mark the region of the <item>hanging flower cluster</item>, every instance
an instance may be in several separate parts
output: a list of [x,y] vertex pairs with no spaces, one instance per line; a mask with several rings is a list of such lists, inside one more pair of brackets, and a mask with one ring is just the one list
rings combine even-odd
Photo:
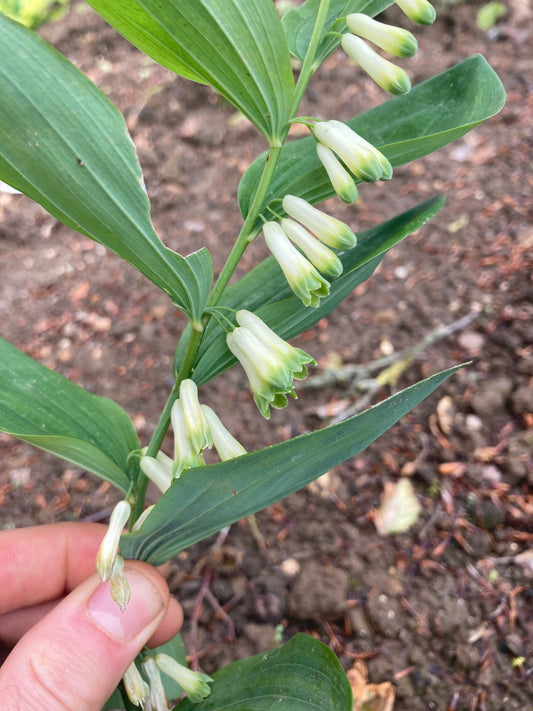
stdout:
[[214,446],[223,461],[246,454],[245,448],[232,436],[212,409],[199,403],[197,386],[193,380],[187,379],[180,384],[179,397],[174,403],[171,412],[171,420],[174,433],[174,458],[172,459],[160,451],[156,457],[142,456],[140,462],[141,469],[152,482],[164,493],[169,487],[174,479],[178,478],[187,469],[205,465],[203,454],[205,449]]
[[[355,183],[352,177],[344,168],[338,159],[343,162],[354,177],[361,181],[370,182],[381,180],[389,180],[392,176],[392,166],[386,157],[370,143],[345,124],[336,120],[317,122],[313,128],[313,134],[317,142],[317,153],[325,168],[335,191],[347,203],[349,194],[343,191],[343,186],[338,179],[338,175],[346,174],[355,187]],[[326,162],[322,157],[327,155]]]
[[315,364],[314,359],[304,351],[289,344],[272,331],[258,316],[246,310],[241,310],[236,313],[237,327],[225,337],[229,349],[239,361],[245,371],[252,389],[254,400],[260,412],[268,420],[270,416],[270,406],[280,410],[288,404],[287,396],[296,397],[293,380],[301,380],[307,377],[307,364]]
[[339,249],[352,248],[356,243],[356,237],[352,230],[344,223],[315,208],[299,197],[286,195],[282,202],[284,211],[290,216],[282,219],[280,223],[269,221],[264,224],[263,231],[266,244],[277,260],[292,290],[305,306],[317,307],[321,299],[329,294],[330,284],[324,276],[336,279],[342,272],[342,262],[330,247]]
[[141,664],[146,682],[134,661],[123,676],[123,682],[126,693],[130,702],[136,706],[140,706],[146,711],[170,711],[170,706],[166,696],[161,676],[161,672],[176,682],[191,702],[198,703],[204,700],[211,692],[209,684],[213,682],[212,678],[198,671],[192,671],[164,653],[159,653],[154,656],[146,655]]
[[[408,76],[404,70],[381,56],[365,42],[367,40],[392,55],[399,57],[411,57],[417,52],[417,40],[408,30],[382,23],[362,13],[352,13],[345,18],[349,32],[342,36],[341,45],[348,56],[355,62],[384,90],[394,95],[402,95],[410,91],[411,83]],[[432,24],[436,15],[435,10],[427,0],[395,0],[397,4],[412,21],[422,24]]]

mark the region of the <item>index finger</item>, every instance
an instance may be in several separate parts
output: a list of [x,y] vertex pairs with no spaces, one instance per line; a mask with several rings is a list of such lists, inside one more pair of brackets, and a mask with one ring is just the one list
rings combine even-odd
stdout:
[[0,614],[25,607],[56,599],[73,589],[95,571],[95,559],[98,549],[107,529],[106,525],[91,523],[66,522],[5,531],[0,531],[0,569],[2,573],[2,584],[0,588]]

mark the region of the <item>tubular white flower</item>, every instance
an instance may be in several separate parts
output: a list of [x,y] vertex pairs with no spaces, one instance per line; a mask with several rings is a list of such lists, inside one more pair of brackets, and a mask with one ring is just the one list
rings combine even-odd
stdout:
[[419,24],[426,25],[432,24],[435,20],[436,16],[435,10],[428,0],[394,0],[398,6],[406,15],[410,19],[414,22]]
[[125,611],[130,599],[130,591],[129,584],[126,577],[123,573],[124,565],[124,561],[120,555],[117,555],[110,578],[110,591],[112,599],[116,602],[123,613]]
[[132,532],[139,530],[150,514],[156,505],[154,504],[147,507],[142,513],[136,521],[132,527]]
[[180,400],[182,404],[186,435],[194,452],[201,454],[205,448],[212,445],[208,426],[200,406],[198,395],[198,390],[195,382],[190,379],[185,379],[180,385]]
[[96,567],[101,580],[104,582],[110,578],[113,571],[113,567],[118,554],[120,537],[124,527],[128,521],[131,513],[131,508],[128,502],[122,500],[114,508],[110,518],[108,529],[99,548],[96,558]]
[[147,456],[143,456],[140,460],[140,466],[145,475],[157,486],[159,490],[163,493],[170,487],[173,479],[172,474],[155,458]]
[[408,30],[383,23],[376,20],[363,13],[351,13],[346,18],[346,23],[349,30],[353,33],[372,42],[384,50],[395,56],[402,57],[408,57],[413,56],[416,52],[418,47],[416,39]]
[[343,34],[341,42],[342,46],[347,55],[362,67],[363,70],[384,90],[394,95],[402,95],[408,93],[412,87],[409,78],[404,70],[380,56],[372,49],[360,38],[352,34]]
[[241,310],[236,313],[237,324],[247,329],[272,352],[280,359],[286,362],[287,367],[294,373],[290,376],[300,381],[307,377],[307,372],[306,363],[316,364],[314,360],[311,356],[301,349],[292,346],[286,341],[280,337],[271,329],[266,325],[262,319],[250,311],[245,310]]
[[322,242],[328,246],[337,249],[345,249],[354,247],[357,241],[356,237],[352,230],[344,223],[312,206],[306,201],[301,198],[287,194],[283,199],[282,203],[284,211],[291,217],[303,225]]
[[327,173],[333,188],[338,196],[346,203],[352,203],[358,198],[358,193],[356,185],[353,179],[345,169],[332,151],[328,147],[318,141],[316,147],[318,157]]
[[173,477],[178,478],[184,470],[195,467],[204,465],[205,462],[201,454],[194,451],[188,437],[182,403],[180,399],[174,402],[171,411],[171,419],[174,435],[174,448]]
[[363,138],[344,123],[336,120],[330,120],[316,123],[313,129],[314,137],[337,154],[355,176],[361,180],[370,182],[383,179],[388,179],[392,174],[392,168],[385,156],[370,143]]
[[134,661],[132,662],[124,674],[122,679],[128,699],[135,705],[142,706],[149,692],[148,686],[142,677]]
[[320,298],[329,295],[329,283],[319,273],[315,268],[290,242],[287,236],[279,224],[274,222],[266,222],[263,227],[265,241],[268,247],[277,260],[284,274],[291,289],[305,306],[319,307]]
[[168,474],[170,476],[172,476],[172,470],[173,460],[161,450],[157,452],[156,458],[158,462]]
[[193,671],[179,663],[167,654],[160,653],[155,656],[155,662],[158,668],[165,674],[175,680],[182,690],[193,703],[199,703],[211,694],[211,690],[208,684],[213,682],[213,679],[207,675],[197,671]]
[[209,407],[202,404],[201,407],[208,423],[214,445],[222,461],[224,461],[241,456],[247,453],[246,449],[242,446],[238,440],[231,435],[214,411]]
[[159,669],[153,657],[148,657],[142,661],[142,667],[145,674],[148,679],[149,685],[149,693],[147,699],[147,706],[154,711],[169,711],[168,703],[162,682]]
[[290,218],[283,218],[281,221],[281,227],[290,240],[303,251],[306,256],[315,267],[321,272],[331,278],[336,278],[342,274],[343,268],[342,263],[335,253],[312,235],[305,227]]
[[297,398],[292,379],[304,379],[307,375],[307,364],[315,363],[314,359],[304,351],[289,344],[278,336],[258,317],[248,311],[242,310],[235,315],[240,326],[226,336],[228,347],[240,362],[248,377],[254,396],[254,400],[262,415],[268,420],[270,413],[270,407],[281,408],[287,406],[287,396]]

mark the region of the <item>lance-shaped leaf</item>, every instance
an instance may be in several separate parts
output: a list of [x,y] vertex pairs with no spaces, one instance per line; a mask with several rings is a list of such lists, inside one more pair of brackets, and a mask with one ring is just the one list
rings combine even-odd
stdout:
[[[499,78],[481,55],[475,55],[417,86],[407,95],[394,98],[348,121],[348,125],[382,152],[394,166],[401,165],[435,151],[460,137],[501,109],[505,100],[505,93]],[[312,136],[285,144],[277,163],[273,181],[265,201],[265,206],[274,199],[289,194],[299,196],[314,204],[333,196],[334,192],[327,175],[316,154],[316,142]],[[263,154],[251,164],[242,179],[239,188],[239,203],[244,217],[248,213],[266,158]],[[275,209],[280,212],[279,202]]]
[[282,134],[288,119],[294,87],[289,51],[283,29],[272,0],[167,0],[163,3],[158,0],[87,0],[90,4],[112,25],[131,42],[165,67],[184,77],[211,85],[244,114],[267,138],[274,141]]
[[324,644],[308,635],[297,634],[285,645],[228,665],[213,675],[212,694],[203,702],[196,705],[185,699],[177,706],[175,711],[269,711],[275,708],[285,711],[352,711],[353,705],[351,688],[345,673],[334,653]]
[[[393,4],[393,0],[331,0],[324,28],[315,61],[316,68],[340,45],[340,34],[348,31],[344,20],[337,20],[351,13],[364,13],[372,18]],[[290,53],[303,62],[311,38],[318,10],[321,0],[308,0],[299,7],[290,10],[282,17],[282,23],[287,37]]]
[[[371,276],[386,251],[427,222],[442,208],[445,200],[441,197],[434,197],[380,225],[359,234],[357,246],[341,255],[344,270],[342,275],[332,282],[329,296],[323,299],[317,309],[305,307],[293,294],[276,260],[270,257],[262,262],[235,284],[227,289],[221,302],[223,306],[235,309],[245,309],[255,312],[282,338],[289,339],[311,327],[334,310],[340,302],[360,284]],[[198,385],[203,384],[233,365],[236,361],[227,347],[225,335],[214,319],[208,325],[195,362],[194,378]],[[187,329],[178,347],[175,359],[175,369],[178,370],[191,332]]]
[[364,412],[345,421],[325,428],[226,462],[189,470],[173,483],[155,506],[138,532],[124,535],[121,539],[120,550],[123,557],[143,559],[158,565],[168,560],[185,548],[203,539],[224,527],[275,502],[301,488],[335,466],[358,454],[431,393],[455,371],[456,367],[433,376],[402,391]]
[[111,400],[89,393],[58,373],[44,366],[20,351],[4,339],[0,339],[0,431],[5,432],[65,459],[106,479],[126,493],[129,486],[127,459],[129,452],[139,447],[138,439],[131,420],[119,406]]
[[[68,226],[104,245],[130,263],[161,288],[193,319],[199,320],[211,282],[211,259],[205,249],[187,259],[165,247],[155,232],[150,219],[150,207],[134,147],[121,114],[86,76],[35,34],[0,14],[0,179],[37,201],[55,217]],[[201,272],[195,268],[198,261],[203,265]]]

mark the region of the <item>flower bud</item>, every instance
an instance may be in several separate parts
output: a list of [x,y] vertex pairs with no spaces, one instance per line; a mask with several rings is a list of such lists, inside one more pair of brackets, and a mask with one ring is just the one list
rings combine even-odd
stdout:
[[329,295],[329,283],[319,273],[315,268],[290,242],[287,236],[279,224],[274,222],[268,222],[263,225],[263,230],[266,244],[277,260],[284,274],[291,289],[305,306],[319,307],[320,298]]
[[132,662],[124,674],[122,679],[125,691],[131,703],[138,706],[143,706],[145,700],[149,692],[148,686],[142,677],[134,661]]
[[356,185],[353,179],[350,175],[344,168],[333,152],[323,144],[317,142],[316,148],[318,156],[327,173],[333,188],[338,196],[346,203],[352,203],[358,198],[358,193]]
[[110,518],[108,529],[99,548],[96,559],[96,567],[102,581],[103,582],[107,581],[111,576],[115,562],[118,553],[120,537],[124,527],[128,521],[131,513],[131,508],[128,502],[122,500],[114,508]]
[[206,418],[210,430],[214,445],[222,461],[224,461],[241,456],[247,453],[246,449],[230,433],[225,427],[214,411],[209,407],[205,405],[201,405],[202,410]]
[[191,379],[186,379],[180,383],[180,400],[182,404],[186,436],[194,452],[201,454],[205,448],[212,445],[208,426],[200,406],[198,398],[198,390],[195,382]]
[[171,419],[174,435],[174,448],[173,477],[178,478],[184,470],[195,467],[204,465],[205,462],[201,454],[193,450],[188,435],[183,409],[183,405],[181,399],[177,399],[174,403],[171,410]]
[[169,488],[172,482],[172,475],[162,463],[156,458],[144,456],[140,460],[140,467],[143,472],[159,489],[163,493]]
[[372,42],[384,50],[395,56],[402,57],[408,57],[413,56],[416,52],[418,47],[416,38],[407,30],[390,25],[382,23],[362,13],[352,13],[347,16],[346,23],[349,30],[356,35]]
[[430,25],[435,21],[436,15],[435,9],[433,7],[427,0],[394,0],[398,6],[406,15],[411,20],[416,23],[424,25]]
[[335,218],[313,207],[306,201],[301,198],[287,194],[282,201],[283,208],[288,215],[303,225],[323,243],[335,249],[344,249],[354,247],[357,241],[356,237],[352,230],[346,224]]
[[361,39],[352,34],[343,34],[341,42],[342,46],[347,55],[353,60],[360,65],[363,70],[383,89],[394,95],[402,95],[408,93],[412,87],[409,78],[404,70],[380,56],[373,50]]
[[211,690],[208,684],[213,682],[212,678],[198,671],[193,671],[182,665],[168,655],[163,653],[158,653],[155,658],[155,662],[160,670],[165,674],[175,680],[182,690],[193,703],[198,703],[202,701],[211,694]]
[[307,229],[297,222],[289,218],[282,218],[281,223],[282,229],[292,242],[303,251],[306,256],[317,269],[328,277],[336,278],[342,274],[343,266],[341,261],[334,252],[313,236]]
[[124,565],[124,561],[120,555],[117,555],[110,578],[110,591],[112,599],[116,602],[123,613],[125,611],[130,599],[130,591],[129,584],[126,577],[123,573]]

